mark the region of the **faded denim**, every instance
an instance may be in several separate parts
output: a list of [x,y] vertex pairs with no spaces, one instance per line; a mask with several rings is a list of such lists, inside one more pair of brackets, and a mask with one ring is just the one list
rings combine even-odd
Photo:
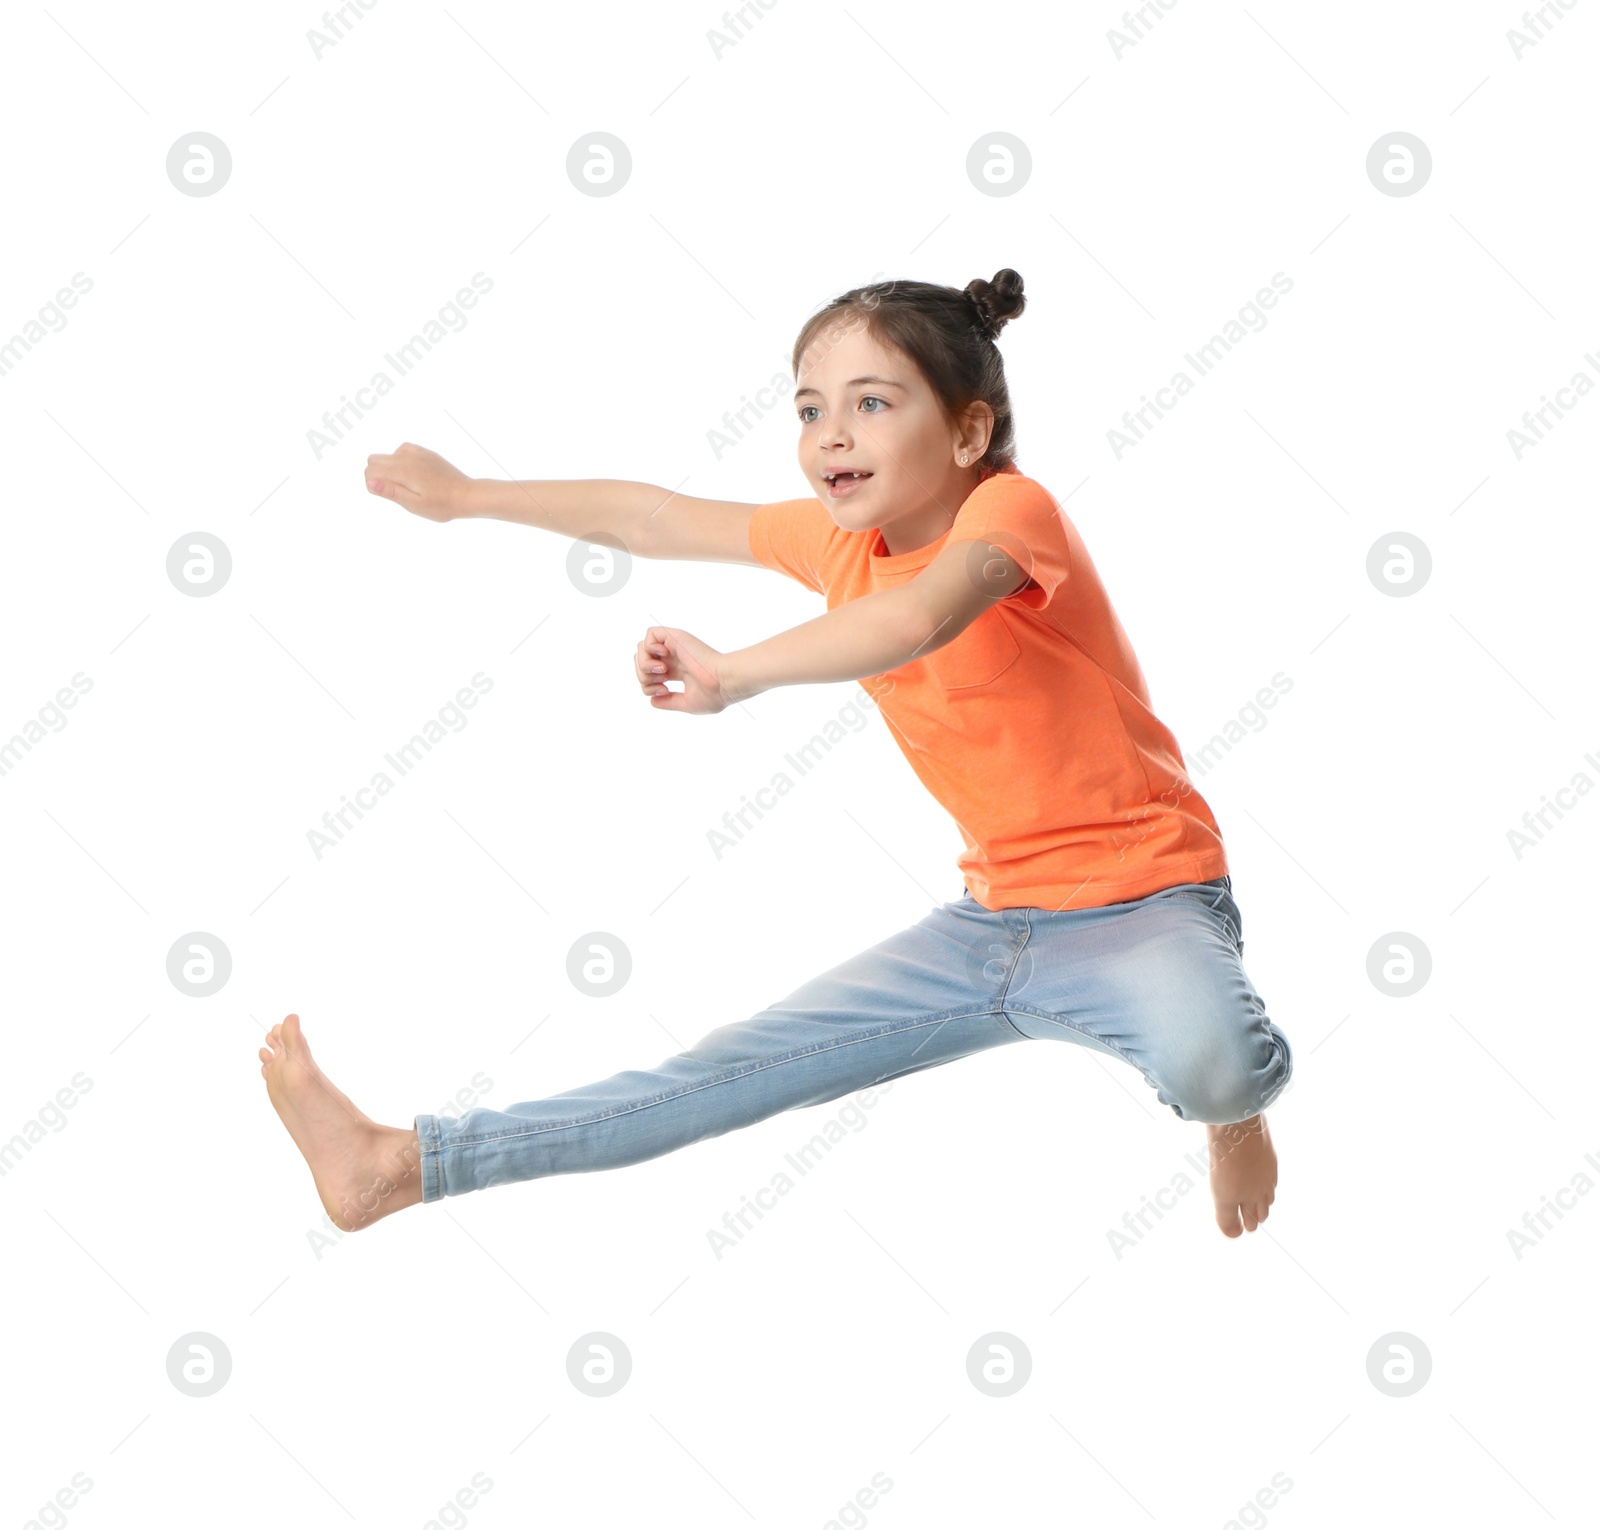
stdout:
[[1294,1063],[1288,1038],[1268,1017],[1242,966],[1242,922],[1227,875],[1212,882],[1179,884],[1134,901],[1062,912],[1027,906],[990,912],[969,895],[935,907],[922,920],[807,982],[770,1008],[719,1029],[658,1064],[500,1110],[478,1106],[455,1118],[418,1114],[424,1202],[546,1175],[604,1170],[640,1162],[792,1109],[815,1105],[992,1047],[1036,1038],[1073,1042],[1129,1063],[1181,1120],[1222,1124],[1247,1119],[1267,1107],[1288,1084]]

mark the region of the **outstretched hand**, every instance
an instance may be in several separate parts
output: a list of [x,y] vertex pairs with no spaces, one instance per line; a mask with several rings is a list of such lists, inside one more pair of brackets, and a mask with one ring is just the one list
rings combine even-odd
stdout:
[[[635,668],[642,689],[656,709],[702,714],[718,713],[735,700],[725,685],[726,656],[681,629],[651,627],[636,649]],[[666,684],[668,680],[683,681],[682,692],[670,691]]]
[[415,515],[437,522],[447,522],[462,515],[466,508],[466,495],[473,481],[435,452],[405,441],[394,454],[376,454],[368,456],[365,476],[369,492],[393,501]]

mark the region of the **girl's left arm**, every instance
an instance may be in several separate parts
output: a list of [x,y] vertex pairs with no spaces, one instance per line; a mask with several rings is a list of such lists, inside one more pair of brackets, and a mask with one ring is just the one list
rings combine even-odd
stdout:
[[[652,627],[635,652],[636,674],[643,691],[659,709],[709,713],[777,686],[854,680],[882,674],[935,651],[957,637],[985,609],[1026,582],[1028,572],[996,545],[969,540],[945,546],[924,571],[906,583],[848,601],[822,616],[740,650],[722,654],[680,629]],[[670,692],[665,681],[683,680],[683,692]]]
[[974,539],[946,544],[923,571],[904,584],[849,601],[817,619],[726,656],[730,684],[738,700],[774,686],[858,679],[883,673],[945,647],[992,604],[1025,584],[1029,573],[1000,546]]
[[955,635],[954,629],[943,635],[929,629],[921,600],[912,595],[912,583],[849,600],[818,618],[722,656],[722,684],[729,701],[738,701],[779,686],[856,680],[890,671],[936,648]]

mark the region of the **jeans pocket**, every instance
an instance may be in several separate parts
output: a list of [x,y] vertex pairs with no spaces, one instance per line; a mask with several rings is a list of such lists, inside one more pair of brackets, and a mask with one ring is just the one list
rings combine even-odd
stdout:
[[1154,896],[1178,896],[1203,908],[1220,922],[1237,952],[1242,956],[1242,917],[1227,885],[1229,878],[1220,878],[1210,882],[1178,885]]
[[1221,887],[1219,897],[1212,910],[1221,918],[1238,954],[1242,957],[1242,916],[1230,890]]

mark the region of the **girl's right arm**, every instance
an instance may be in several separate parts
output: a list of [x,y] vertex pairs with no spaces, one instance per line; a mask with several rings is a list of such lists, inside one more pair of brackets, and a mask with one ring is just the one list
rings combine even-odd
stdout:
[[634,556],[759,564],[749,547],[749,519],[756,505],[691,498],[641,482],[611,480],[502,481],[468,478],[436,453],[407,442],[394,453],[368,456],[365,478],[370,492],[394,501],[412,513],[437,522],[469,518],[490,518],[522,523],[570,538],[610,534]]

